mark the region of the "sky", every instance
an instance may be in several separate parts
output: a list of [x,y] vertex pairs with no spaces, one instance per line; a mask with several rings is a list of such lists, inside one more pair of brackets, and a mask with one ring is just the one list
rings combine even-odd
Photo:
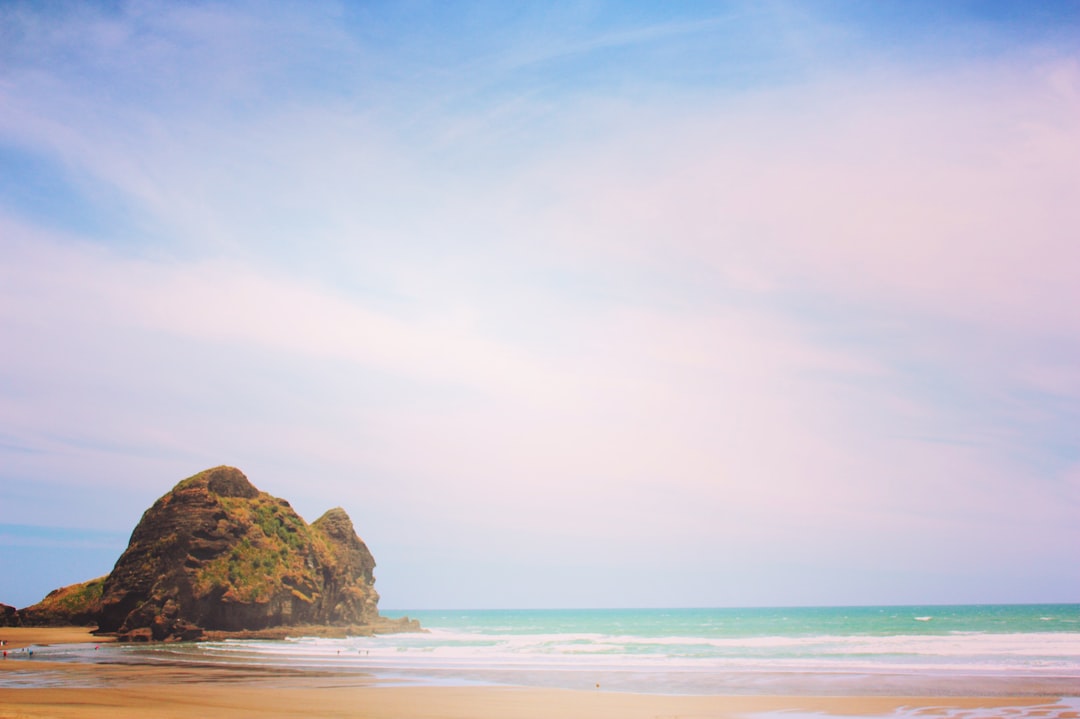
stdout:
[[1080,2],[1062,2],[342,3],[320,2],[5,2],[0,5],[0,602],[26,607],[54,588],[108,573],[144,509],[181,479],[221,463],[239,467],[258,488],[289,500],[308,522],[341,505],[375,555],[382,609],[636,607],[1080,602]]

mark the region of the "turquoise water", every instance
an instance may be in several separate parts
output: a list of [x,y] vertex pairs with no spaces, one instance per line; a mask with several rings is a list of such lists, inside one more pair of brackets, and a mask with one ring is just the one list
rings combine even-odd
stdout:
[[428,632],[340,639],[296,637],[285,641],[232,641],[177,645],[115,647],[83,659],[94,661],[193,661],[234,666],[277,665],[303,670],[355,672],[385,680],[449,684],[498,684],[661,693],[918,694],[1045,694],[1080,696],[1080,605],[936,606],[739,609],[384,611],[390,617],[406,615],[419,619]]
[[1015,686],[1038,679],[1070,694],[1080,694],[1080,605],[1003,605],[999,606],[935,606],[613,610],[550,610],[422,611],[410,613],[431,631],[428,635],[370,640],[366,651],[402,669],[490,679],[501,675],[512,681],[567,686],[568,680],[588,676],[622,689],[682,692],[767,689],[797,685],[818,691],[856,682],[885,687]]
[[1080,604],[1050,604],[1046,605],[991,605],[943,606],[760,608],[525,610],[383,611],[387,617],[411,616],[428,628],[486,635],[518,635],[586,633],[611,636],[628,634],[645,638],[668,637],[718,638],[725,637],[892,636],[930,636],[960,633],[1005,634],[1080,632]]

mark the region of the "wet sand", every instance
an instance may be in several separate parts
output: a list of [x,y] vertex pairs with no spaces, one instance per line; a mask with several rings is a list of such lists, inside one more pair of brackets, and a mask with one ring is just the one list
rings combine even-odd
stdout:
[[59,644],[92,643],[98,644],[115,641],[112,637],[97,637],[92,634],[90,628],[78,627],[0,627],[0,639],[5,641],[4,649],[16,649],[33,645],[52,645]]
[[[1054,696],[981,697],[905,696],[662,696],[607,692],[524,688],[387,685],[362,675],[169,664],[105,664],[41,661],[24,655],[0,662],[0,719],[39,717],[106,719],[159,717],[179,719],[261,717],[363,717],[367,719],[588,719],[727,718],[809,719],[810,715],[849,717],[944,717],[951,719],[1080,719],[1079,703]],[[83,629],[49,629],[0,629],[8,650],[34,645],[103,642]]]

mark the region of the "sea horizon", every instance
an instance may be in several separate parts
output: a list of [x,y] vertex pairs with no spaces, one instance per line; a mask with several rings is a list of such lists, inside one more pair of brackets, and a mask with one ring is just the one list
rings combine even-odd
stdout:
[[490,606],[439,607],[423,608],[380,608],[380,615],[393,618],[421,612],[498,611],[641,611],[664,610],[702,610],[775,609],[824,609],[942,607],[1010,607],[1057,606],[1080,607],[1080,601],[1011,602],[946,602],[895,603],[847,603],[763,604],[673,605],[612,605],[608,606],[592,605],[568,606],[510,606],[506,607]]

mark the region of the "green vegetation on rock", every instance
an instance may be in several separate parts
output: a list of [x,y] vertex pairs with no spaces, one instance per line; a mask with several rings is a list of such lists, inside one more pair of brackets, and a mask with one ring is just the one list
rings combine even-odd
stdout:
[[102,605],[103,591],[106,577],[100,577],[89,581],[57,589],[51,592],[39,603],[20,610],[18,614],[21,623],[29,625],[64,625],[68,624],[83,625],[94,624]]
[[228,552],[221,554],[194,571],[192,587],[196,598],[202,598],[217,593],[224,601],[247,602],[265,602],[283,589],[305,602],[314,602],[314,596],[297,588],[317,584],[312,574],[312,555],[316,559],[315,566],[332,568],[335,562],[325,538],[306,523],[284,502],[263,493],[252,499],[220,497],[219,501],[228,517],[224,530],[237,529],[243,538]]

